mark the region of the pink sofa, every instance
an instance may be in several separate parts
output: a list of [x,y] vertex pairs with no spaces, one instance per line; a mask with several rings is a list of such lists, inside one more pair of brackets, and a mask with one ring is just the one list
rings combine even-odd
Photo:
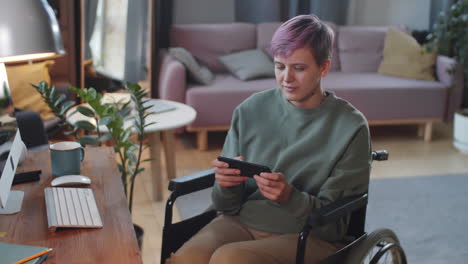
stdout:
[[[424,140],[431,141],[433,122],[440,122],[451,118],[455,110],[460,106],[463,81],[459,65],[456,76],[449,75],[446,70],[456,63],[452,59],[442,56],[437,56],[436,67],[437,81],[425,81],[401,78],[377,74],[378,67],[381,61],[387,27],[337,26],[330,23],[336,35],[331,71],[323,82],[324,89],[333,91],[339,96],[351,102],[365,115],[371,125],[402,124],[415,124],[419,126],[419,134],[424,136]],[[197,110],[197,119],[187,127],[188,131],[197,132],[197,143],[200,150],[207,149],[208,131],[224,131],[229,129],[233,109],[241,102],[253,93],[277,87],[274,78],[243,81],[230,74],[224,65],[219,62],[218,57],[232,53],[256,48],[267,50],[272,35],[280,23],[273,22],[258,24],[239,23],[225,24],[208,24],[174,25],[170,33],[170,47],[183,47],[189,51],[215,74],[215,79],[211,85],[201,85],[187,82],[187,72],[183,65],[168,55],[163,56],[160,69],[159,88],[159,98],[172,100],[188,104]],[[449,89],[454,85],[455,89]]]

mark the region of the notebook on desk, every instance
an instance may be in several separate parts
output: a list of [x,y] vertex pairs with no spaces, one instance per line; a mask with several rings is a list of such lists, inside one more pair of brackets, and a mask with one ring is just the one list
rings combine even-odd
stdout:
[[49,231],[53,232],[58,228],[100,228],[103,226],[93,193],[91,188],[73,188],[51,187],[44,189]]
[[[41,247],[25,245],[13,244],[0,242],[0,263],[5,264],[13,263],[36,264],[42,263],[47,257],[48,253],[43,252],[49,252],[51,249],[45,247]],[[31,259],[28,262],[27,259]]]

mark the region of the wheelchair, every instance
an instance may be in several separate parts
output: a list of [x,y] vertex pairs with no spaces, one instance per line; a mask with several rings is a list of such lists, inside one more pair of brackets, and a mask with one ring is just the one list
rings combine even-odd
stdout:
[[[373,264],[382,263],[407,264],[406,256],[397,236],[392,230],[384,228],[368,233],[364,231],[368,195],[367,193],[357,196],[343,198],[319,209],[312,211],[298,237],[296,256],[296,264],[304,264],[305,247],[308,235],[312,228],[325,225],[351,214],[350,221],[343,246],[332,255],[321,262],[323,264],[355,264],[366,263]],[[218,215],[214,210],[208,210],[200,214],[172,224],[173,206],[178,197],[209,188],[214,184],[214,169],[208,170],[170,180],[168,189],[172,192],[167,200],[163,230],[161,257],[161,264],[164,264],[166,259],[202,228]],[[386,150],[372,151],[372,161],[388,160],[388,154]]]

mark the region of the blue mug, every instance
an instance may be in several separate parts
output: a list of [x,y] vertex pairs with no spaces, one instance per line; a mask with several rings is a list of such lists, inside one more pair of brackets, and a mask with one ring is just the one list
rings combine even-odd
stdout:
[[50,145],[51,162],[52,174],[57,177],[67,175],[80,175],[81,162],[84,158],[84,149],[79,143],[71,141],[63,141],[65,142],[60,142]]

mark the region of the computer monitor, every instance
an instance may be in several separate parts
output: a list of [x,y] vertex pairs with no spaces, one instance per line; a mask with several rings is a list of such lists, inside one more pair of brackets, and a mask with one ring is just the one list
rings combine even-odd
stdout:
[[17,126],[16,119],[12,117],[13,109],[6,71],[4,64],[0,62],[0,168],[1,172],[0,185],[0,214],[12,214],[20,211],[24,193],[21,191],[11,191],[11,187],[18,163],[25,148],[21,138],[19,130]]

